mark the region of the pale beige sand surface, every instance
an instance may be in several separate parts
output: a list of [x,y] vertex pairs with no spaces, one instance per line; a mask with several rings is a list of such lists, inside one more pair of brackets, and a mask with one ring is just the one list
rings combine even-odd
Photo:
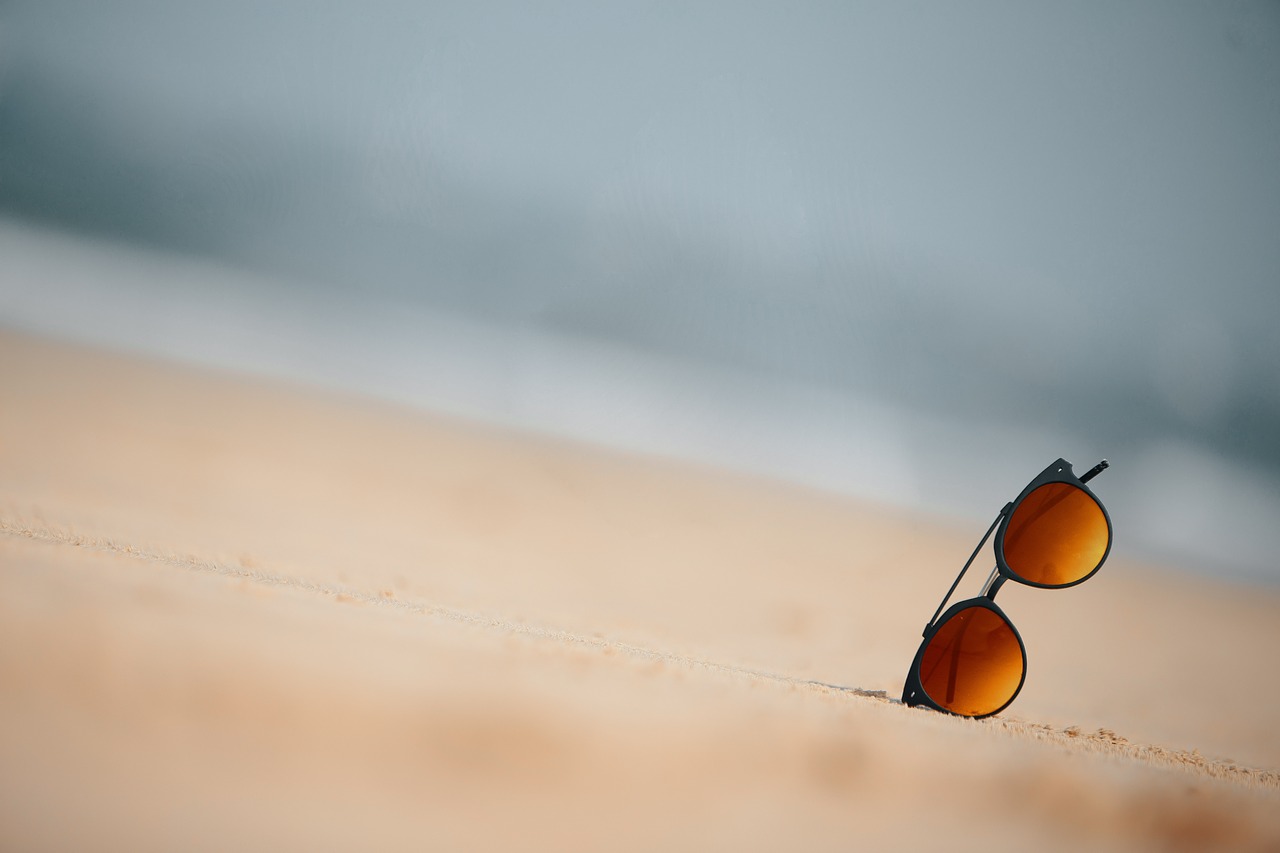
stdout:
[[[895,700],[923,624],[982,531],[766,481],[436,418],[380,404],[5,334],[0,336],[0,850],[349,849],[966,849],[1280,848],[1279,595],[1133,563],[1121,550],[1089,584],[1055,593],[1006,585],[999,598],[1027,642],[1031,671],[1020,699],[998,719],[974,722],[902,707]],[[959,592],[973,595],[986,565]]]

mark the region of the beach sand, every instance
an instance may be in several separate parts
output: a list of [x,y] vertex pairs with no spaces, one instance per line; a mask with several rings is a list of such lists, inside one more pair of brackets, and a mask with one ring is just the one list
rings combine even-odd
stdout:
[[[1025,690],[1002,716],[977,722],[904,707],[896,699],[925,622],[983,529],[736,474],[417,413],[392,405],[4,333],[0,337],[0,850],[708,850],[1280,848],[1280,668],[1280,594],[1138,563],[1123,552],[1124,518],[1115,518],[1116,553],[1089,584],[1057,592],[1005,585],[999,600],[1026,640],[1030,662]],[[973,595],[990,565],[985,556],[957,594]],[[1109,472],[1093,484],[1105,501]]]

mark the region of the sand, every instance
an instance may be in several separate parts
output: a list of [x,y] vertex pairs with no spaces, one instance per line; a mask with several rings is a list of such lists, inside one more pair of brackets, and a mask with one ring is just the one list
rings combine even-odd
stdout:
[[[1027,642],[1031,670],[1020,698],[1000,717],[975,722],[902,706],[896,699],[923,625],[983,529],[754,478],[418,413],[377,402],[8,334],[0,334],[0,850],[706,850],[1280,848],[1280,667],[1280,594],[1139,563],[1125,553],[1121,517],[1113,559],[1089,584],[1054,593],[1006,584],[999,598]],[[983,564],[959,591],[971,596],[987,573]]]

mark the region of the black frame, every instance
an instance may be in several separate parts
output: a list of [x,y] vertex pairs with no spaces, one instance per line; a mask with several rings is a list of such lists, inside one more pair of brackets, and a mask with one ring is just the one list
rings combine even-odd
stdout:
[[920,680],[920,667],[923,654],[937,630],[958,612],[975,606],[990,609],[1005,620],[1017,640],[1022,658],[1022,673],[1018,686],[1008,701],[991,713],[971,717],[976,719],[998,714],[1010,705],[1020,692],[1026,680],[1028,659],[1025,644],[1016,627],[1010,619],[987,593],[955,604],[941,617],[926,627],[923,640],[914,658],[904,686],[902,702],[911,707],[922,706],[953,715],[962,716],[934,702],[924,689]]
[[[961,611],[976,606],[991,610],[1003,619],[1013,632],[1022,654],[1022,675],[1017,688],[1002,706],[986,714],[974,715],[974,719],[992,716],[1001,712],[1011,704],[1020,692],[1026,680],[1028,661],[1025,645],[1014,623],[994,601],[997,592],[1006,580],[1044,589],[1059,589],[1077,585],[1093,577],[1105,562],[1110,552],[1113,536],[1112,523],[1105,506],[1087,486],[1087,482],[1110,465],[1105,459],[1080,477],[1075,475],[1069,462],[1060,457],[1040,473],[1021,491],[1015,500],[1005,505],[982,538],[922,632],[923,639],[911,664],[903,690],[902,702],[910,707],[923,706],[945,713],[962,716],[939,705],[925,692],[920,679],[920,665],[924,652],[940,627]],[[1025,579],[1010,568],[1004,554],[1004,538],[1010,520],[1015,510],[1030,493],[1044,485],[1059,482],[1074,486],[1086,493],[1102,511],[1107,527],[1107,545],[1096,566],[1085,576],[1066,584],[1042,584]],[[996,562],[992,577],[979,596],[954,604],[943,613],[943,609],[977,555],[994,531],[996,535],[993,546]]]

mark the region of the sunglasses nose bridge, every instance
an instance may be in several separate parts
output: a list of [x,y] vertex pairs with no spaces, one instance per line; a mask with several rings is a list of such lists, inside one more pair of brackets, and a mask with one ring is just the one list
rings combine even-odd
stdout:
[[992,569],[991,573],[980,589],[979,596],[984,597],[990,600],[994,600],[997,593],[1007,579],[1000,571],[999,566],[997,566]]

